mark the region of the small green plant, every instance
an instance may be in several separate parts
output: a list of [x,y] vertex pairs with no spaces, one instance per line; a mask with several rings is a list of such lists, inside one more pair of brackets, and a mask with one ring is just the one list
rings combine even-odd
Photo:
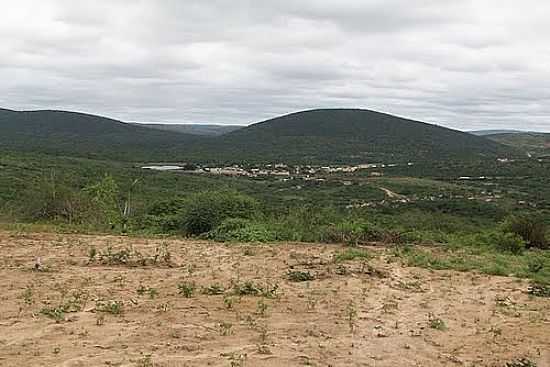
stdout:
[[235,299],[232,297],[224,297],[224,300],[223,300],[225,308],[228,310],[232,310],[235,302]]
[[196,288],[196,284],[193,282],[184,282],[177,285],[178,290],[179,294],[184,296],[186,298],[191,298]]
[[97,301],[96,303],[95,310],[96,312],[109,313],[114,315],[118,315],[122,314],[123,310],[123,303],[124,302],[120,301],[108,300],[110,301]]
[[274,286],[269,285],[263,286],[258,285],[251,281],[247,281],[241,284],[237,283],[233,285],[233,294],[240,296],[262,296],[268,298],[275,298],[277,294],[278,286],[277,284],[273,285]]
[[287,277],[290,281],[295,282],[299,282],[310,281],[315,280],[315,277],[310,272],[298,271],[289,271],[287,275]]
[[40,310],[40,313],[56,321],[56,323],[59,323],[65,320],[66,309],[65,308],[61,306],[62,307],[55,307],[51,308],[49,307],[45,307]]
[[208,295],[220,295],[224,293],[225,292],[225,288],[222,286],[218,284],[213,284],[205,288],[204,286],[202,289],[202,293]]
[[429,314],[428,319],[428,324],[430,328],[441,331],[445,331],[447,330],[447,326],[445,322],[441,319],[436,317],[432,314]]

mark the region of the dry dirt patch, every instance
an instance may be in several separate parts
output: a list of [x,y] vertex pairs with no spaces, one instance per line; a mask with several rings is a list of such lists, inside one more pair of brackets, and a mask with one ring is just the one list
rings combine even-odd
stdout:
[[[260,245],[225,245],[205,242],[122,237],[43,234],[23,234],[0,232],[0,274],[3,284],[0,306],[0,366],[284,366],[505,366],[506,362],[526,357],[540,366],[550,366],[550,300],[527,296],[527,282],[511,278],[403,267],[388,262],[385,249],[371,249],[376,258],[334,262],[334,255],[345,250],[342,246],[299,244]],[[37,256],[41,259],[40,270],[33,270]]]

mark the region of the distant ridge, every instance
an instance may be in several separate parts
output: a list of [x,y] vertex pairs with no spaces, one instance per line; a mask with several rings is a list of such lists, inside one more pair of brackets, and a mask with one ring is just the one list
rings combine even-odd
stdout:
[[123,160],[156,157],[166,157],[177,153],[177,148],[198,138],[196,136],[171,132],[153,130],[146,127],[139,127],[109,118],[84,113],[54,110],[16,111],[0,109],[0,147],[6,149],[44,152],[49,153],[107,158],[114,158]]
[[0,113],[0,148],[15,150],[39,151],[57,154],[88,156],[122,160],[189,162],[244,163],[279,162],[308,164],[329,163],[431,161],[440,161],[450,159],[489,159],[517,154],[515,149],[478,136],[434,125],[369,110],[355,109],[321,109],[297,112],[264,121],[218,136],[201,136],[157,129],[126,123],[109,118],[82,113],[50,110],[21,112],[2,109]]
[[188,134],[204,136],[218,136],[223,135],[236,130],[243,128],[245,126],[237,125],[206,124],[167,124],[145,123],[132,123],[138,126],[147,127],[149,128],[167,131],[171,131]]
[[479,136],[485,136],[499,134],[506,134],[523,133],[527,133],[527,131],[516,130],[512,129],[489,129],[487,130],[481,130],[467,131],[468,133]]

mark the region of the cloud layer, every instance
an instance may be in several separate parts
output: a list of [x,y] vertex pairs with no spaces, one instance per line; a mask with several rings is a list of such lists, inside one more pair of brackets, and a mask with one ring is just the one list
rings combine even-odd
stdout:
[[332,107],[352,107],[373,109],[460,129],[513,128],[550,131],[550,4],[539,0],[456,0],[281,0],[275,1],[229,0],[100,0],[96,1],[74,0],[0,0],[4,15],[0,27],[0,107],[19,109],[57,108],[101,114],[127,121],[246,124],[302,109]]

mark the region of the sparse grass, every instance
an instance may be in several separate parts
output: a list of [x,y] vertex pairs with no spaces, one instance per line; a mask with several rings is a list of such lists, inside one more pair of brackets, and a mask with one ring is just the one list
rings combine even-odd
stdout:
[[339,254],[334,255],[334,261],[337,262],[349,261],[361,259],[362,260],[367,260],[371,258],[372,258],[372,256],[367,250],[355,248],[348,248],[343,251],[338,253]]
[[540,251],[525,251],[521,254],[501,253],[489,247],[479,246],[475,247],[463,245],[459,246],[449,246],[429,247],[409,246],[394,248],[391,253],[394,259],[402,260],[406,265],[438,270],[475,271],[491,275],[504,276],[515,276],[521,278],[528,278],[543,284],[550,284],[550,252]]

